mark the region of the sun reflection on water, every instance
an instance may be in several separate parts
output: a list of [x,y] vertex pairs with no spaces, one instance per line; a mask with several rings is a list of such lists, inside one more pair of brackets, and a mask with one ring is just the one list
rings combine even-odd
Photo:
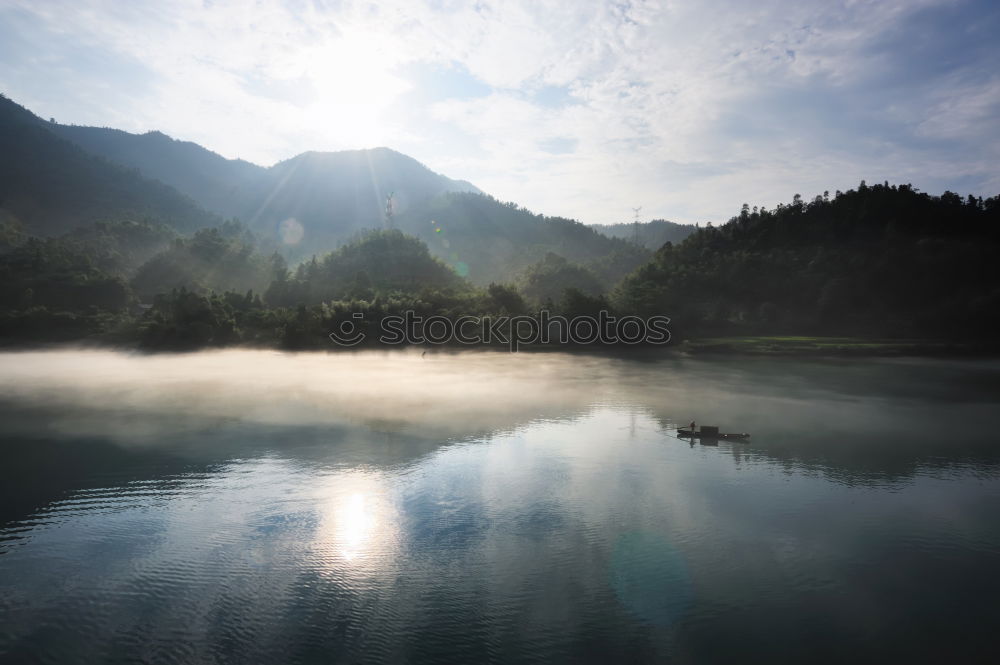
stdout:
[[370,500],[362,493],[353,493],[337,508],[338,534],[338,540],[340,544],[340,553],[345,559],[351,560],[366,553],[366,546],[376,526],[375,516],[369,507]]
[[327,565],[333,569],[342,570],[377,569],[389,564],[395,547],[396,516],[392,503],[388,498],[383,478],[378,475],[356,470],[337,474],[325,483],[318,501],[322,515],[321,527],[317,533],[315,544]]

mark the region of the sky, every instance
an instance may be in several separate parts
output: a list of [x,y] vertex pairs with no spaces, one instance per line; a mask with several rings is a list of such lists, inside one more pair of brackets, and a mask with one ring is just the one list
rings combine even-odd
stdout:
[[911,183],[922,191],[1000,195],[1000,4],[994,0],[682,0],[596,2],[590,0],[502,1],[403,0],[286,2],[63,0],[0,0],[0,91],[39,115],[66,124],[109,126],[132,132],[157,131],[266,166],[306,151],[389,146],[452,178],[467,179],[494,196],[539,212],[594,223],[629,222],[640,205],[640,218],[687,222],[726,221],[745,203],[766,206],[871,182]]

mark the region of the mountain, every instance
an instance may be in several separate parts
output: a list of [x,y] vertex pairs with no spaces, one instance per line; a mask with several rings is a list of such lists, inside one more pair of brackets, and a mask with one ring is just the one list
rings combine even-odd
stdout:
[[[410,157],[387,148],[333,152],[306,152],[266,169],[240,160],[229,160],[194,143],[174,140],[159,132],[137,135],[113,129],[55,125],[56,132],[90,151],[139,170],[143,174],[169,184],[218,214],[241,219],[256,233],[264,250],[277,250],[294,262],[335,249],[364,230],[384,228],[386,199],[391,193],[395,226],[426,240],[433,254],[478,284],[509,280],[552,252],[577,263],[597,262],[591,267],[609,287],[650,256],[625,242],[594,232],[592,228],[567,219],[540,216],[484,195],[473,184],[438,174]],[[688,228],[663,222],[664,227]]]
[[946,192],[938,197],[915,191],[910,185],[862,184],[857,189],[804,202],[801,198],[772,210],[744,210],[721,227],[702,227],[680,244],[661,248],[651,261],[626,279],[617,293],[617,304],[628,312],[671,315],[676,329],[701,333],[766,333],[908,337],[994,338],[1000,317],[1000,196],[984,200]]
[[[1,236],[17,237],[18,228],[29,234],[60,232],[99,219],[148,216],[187,232],[222,222],[197,206],[223,217],[240,219],[255,234],[257,247],[265,254],[277,251],[293,263],[332,251],[366,230],[385,228],[387,199],[392,195],[393,225],[426,241],[434,255],[477,284],[514,281],[518,274],[553,253],[592,271],[607,289],[649,257],[649,251],[620,238],[611,238],[577,222],[559,217],[544,217],[484,195],[474,185],[436,173],[412,158],[387,148],[334,152],[307,152],[265,168],[240,160],[229,160],[194,143],[175,140],[157,131],[138,135],[108,128],[69,126],[44,121],[5,99],[9,129],[4,135],[16,144],[18,160],[7,162],[9,215],[0,214]],[[54,179],[47,171],[55,170],[62,180]]]
[[241,160],[229,160],[192,142],[178,141],[157,131],[138,135],[108,128],[51,124],[52,131],[92,153],[134,169],[179,190],[206,209],[226,217],[243,219],[266,243],[294,260],[334,249],[359,230],[383,227],[387,198],[391,193],[394,213],[401,214],[413,206],[448,192],[480,192],[473,184],[439,175],[412,158],[387,148],[331,152],[307,152],[267,168]]
[[[383,227],[387,196],[393,195],[393,210],[398,214],[419,203],[446,192],[480,192],[474,185],[435,173],[416,160],[387,148],[332,152],[307,152],[267,168],[241,160],[227,159],[192,142],[178,141],[160,132],[133,134],[116,129],[52,124],[51,130],[88,151],[129,167],[169,185],[188,196],[203,207],[225,217],[237,217],[292,259],[333,249],[359,229]],[[297,233],[288,234],[288,224],[292,224]]]
[[0,188],[0,219],[6,224],[19,225],[25,233],[36,235],[53,235],[91,222],[127,219],[148,219],[164,223],[179,230],[189,230],[217,223],[218,219],[168,185],[144,178],[134,170],[89,153],[52,131],[52,123],[46,122],[5,97],[0,96]]
[[202,207],[225,217],[237,217],[245,214],[249,200],[253,198],[257,189],[266,186],[267,169],[246,161],[227,159],[195,143],[177,140],[157,131],[153,131],[139,135],[117,129],[49,123],[52,132],[76,144],[88,152],[139,171],[145,177],[157,180],[173,187],[198,203]]
[[[687,224],[680,224],[664,220],[651,220],[653,221],[638,224],[638,236],[639,244],[647,249],[656,250],[667,242],[679,243],[695,231],[695,226]],[[635,223],[620,223],[618,224],[598,224],[590,225],[597,231],[609,237],[626,239],[634,241],[637,229]]]
[[[454,180],[433,172],[416,160],[387,148],[334,152],[307,152],[268,168],[266,183],[248,202],[242,219],[266,241],[270,240],[287,255],[294,258],[335,248],[356,231],[383,227],[387,197],[391,195],[394,214],[401,215],[411,208],[443,193],[479,190],[467,182]],[[297,230],[293,235],[287,233],[289,223]]]

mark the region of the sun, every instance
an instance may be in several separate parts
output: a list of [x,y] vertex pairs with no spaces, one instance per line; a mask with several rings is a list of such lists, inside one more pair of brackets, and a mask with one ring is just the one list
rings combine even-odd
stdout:
[[315,94],[314,101],[304,108],[301,120],[304,127],[332,140],[355,147],[370,147],[389,143],[390,129],[393,124],[391,108],[398,98],[412,88],[412,84],[396,74],[403,60],[397,46],[383,36],[367,33],[350,33],[309,52],[305,72]]

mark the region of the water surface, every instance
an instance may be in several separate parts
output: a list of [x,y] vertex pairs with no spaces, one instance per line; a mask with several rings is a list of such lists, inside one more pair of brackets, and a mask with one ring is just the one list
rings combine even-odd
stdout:
[[[0,657],[22,662],[679,662],[989,661],[1000,611],[1000,455],[998,451],[1000,366],[994,362],[890,360],[836,361],[681,359],[659,355],[342,353],[296,354],[243,350],[147,356],[101,351],[0,353]],[[676,424],[692,420],[754,434],[751,443],[691,444],[676,438]]]

